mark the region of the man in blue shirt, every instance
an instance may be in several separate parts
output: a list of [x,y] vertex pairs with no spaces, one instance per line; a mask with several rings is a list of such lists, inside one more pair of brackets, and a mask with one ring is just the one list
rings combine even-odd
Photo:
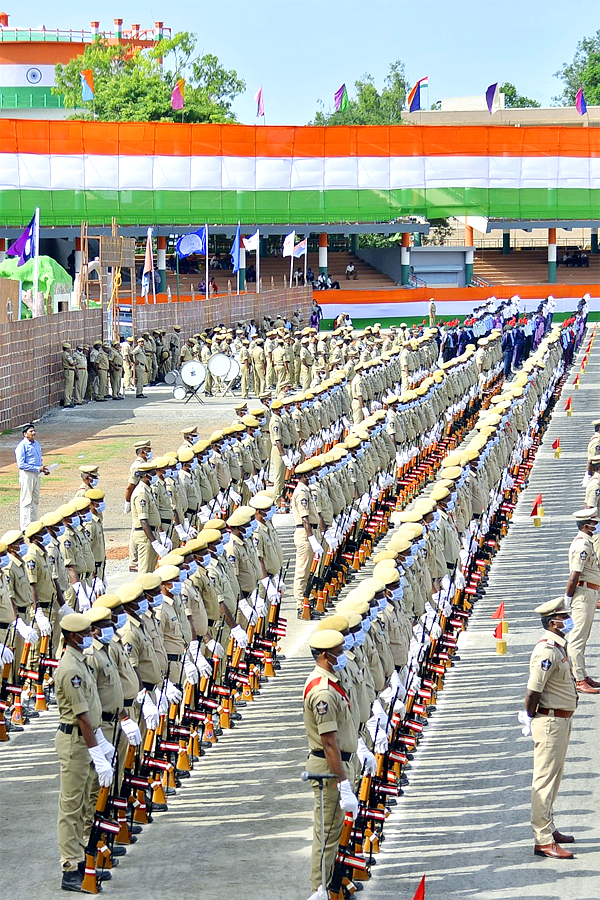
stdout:
[[41,445],[35,440],[35,427],[31,422],[22,427],[23,438],[15,450],[16,463],[19,470],[20,496],[20,524],[22,532],[33,521],[38,520],[38,510],[40,491],[40,478],[41,474],[49,475],[49,469],[43,465]]

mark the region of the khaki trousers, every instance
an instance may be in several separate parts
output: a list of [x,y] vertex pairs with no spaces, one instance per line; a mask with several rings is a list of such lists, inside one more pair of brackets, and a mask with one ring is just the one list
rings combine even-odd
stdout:
[[142,394],[144,386],[146,382],[146,370],[145,366],[135,364],[135,381],[136,395],[138,396]]
[[137,552],[137,558],[138,574],[152,573],[156,567],[158,556],[152,547],[151,543],[142,530],[137,531],[133,529],[130,542],[130,548],[134,547]]
[[[331,879],[345,815],[339,804],[339,793],[336,779],[325,779],[323,791],[324,825],[325,842],[324,847],[324,864],[327,886]],[[321,851],[320,794],[319,783],[312,781],[314,796],[313,829],[313,839],[311,861],[311,890],[316,891],[322,882]],[[316,774],[328,774],[330,770],[326,760],[309,754],[307,761],[307,769]],[[343,764],[348,778],[353,785],[357,773],[356,756],[347,762]]]
[[567,651],[570,659],[574,677],[577,682],[584,680],[586,676],[585,661],[585,649],[592,627],[594,615],[596,608],[597,592],[588,588],[577,588],[572,600],[571,615],[574,622],[574,627],[568,637]]
[[269,479],[273,483],[274,493],[274,498],[275,504],[280,499],[283,493],[285,482],[286,467],[278,450],[275,446],[271,451]]
[[100,369],[98,373],[97,399],[101,400],[105,399],[107,393],[108,385],[108,371],[104,369]]
[[120,369],[119,370],[111,369],[110,372],[110,376],[111,392],[113,397],[119,397],[121,393],[122,373]]
[[572,718],[559,718],[551,715],[545,716],[537,714],[532,723],[532,735],[534,742],[534,765],[531,801],[531,821],[535,843],[542,846],[552,843],[555,828],[553,807],[561,782],[572,726]]
[[19,470],[20,498],[20,527],[22,531],[32,522],[38,520],[38,510],[40,494],[40,483],[41,477],[39,473],[30,471]]
[[78,405],[82,404],[85,398],[87,388],[88,378],[87,370],[81,370],[77,369],[77,378],[75,382],[74,393],[75,401]]
[[296,548],[296,558],[295,563],[293,592],[296,603],[298,609],[302,609],[304,601],[304,593],[308,580],[314,555],[312,548],[310,546],[304,527],[296,527],[294,530],[294,544]]
[[257,368],[259,367],[253,366],[254,380],[254,392],[257,397],[260,393],[264,393],[266,384],[264,370]]
[[247,399],[248,395],[249,368],[245,364],[241,366],[241,397]]
[[73,402],[73,395],[75,379],[75,369],[68,369],[63,372],[65,380],[64,397],[64,406],[70,406]]
[[60,763],[60,787],[57,832],[58,844],[63,870],[76,868],[78,863],[84,859],[84,831],[88,810],[89,799],[95,774],[88,749],[77,728],[69,735],[57,730],[55,741],[55,747]]

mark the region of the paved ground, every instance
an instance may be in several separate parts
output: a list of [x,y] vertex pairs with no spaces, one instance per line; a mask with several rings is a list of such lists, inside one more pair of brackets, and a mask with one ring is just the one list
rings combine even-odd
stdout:
[[[572,381],[570,377],[510,529],[493,566],[486,596],[478,603],[458,662],[450,674],[412,766],[410,783],[386,827],[386,840],[372,879],[362,894],[365,900],[411,899],[422,873],[427,873],[427,900],[526,898],[541,900],[598,900],[600,861],[598,846],[598,727],[594,714],[595,698],[584,698],[577,714],[563,787],[557,805],[559,827],[576,833],[577,860],[558,862],[533,857],[529,824],[529,792],[532,758],[530,741],[521,737],[515,716],[522,705],[530,651],[541,629],[532,607],[564,590],[567,548],[575,529],[568,513],[583,505],[582,477],[590,420],[598,414],[594,395],[600,378],[600,340],[579,391],[573,391],[574,416],[568,419],[561,411]],[[120,865],[105,895],[133,900],[164,900],[202,896],[211,900],[306,900],[312,805],[311,791],[299,779],[305,759],[300,697],[302,683],[311,666],[306,643],[312,625],[295,620],[289,598],[285,601],[290,627],[282,648],[288,658],[278,674],[245,711],[243,721],[209,750],[166,813],[158,815]],[[55,816],[58,787],[56,759],[52,745],[56,716],[52,711],[0,749],[0,896],[23,900],[61,897],[55,837]],[[165,427],[165,446],[172,446],[182,409],[164,400],[129,411],[119,425],[107,421],[107,430],[122,428],[131,417],[141,429]],[[490,614],[504,599],[510,626],[508,656],[496,656]],[[533,498],[542,490],[546,512],[542,528],[533,528],[529,515]],[[590,643],[590,672],[600,674],[597,624]],[[288,516],[278,522],[287,554],[292,550],[292,531]],[[561,437],[563,457],[555,461],[549,444]],[[218,405],[198,414],[220,415]],[[120,495],[121,481],[110,489]]]

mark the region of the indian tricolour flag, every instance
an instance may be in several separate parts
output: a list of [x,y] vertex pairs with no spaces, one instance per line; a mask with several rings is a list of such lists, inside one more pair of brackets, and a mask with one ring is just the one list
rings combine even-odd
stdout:
[[600,206],[600,129],[567,126],[507,128],[493,125],[467,127],[437,126],[339,126],[330,128],[253,126],[158,123],[71,121],[39,121],[34,130],[27,121],[0,119],[0,226],[23,227],[36,205],[44,210],[44,224],[51,226],[78,224],[83,218],[93,224],[110,223],[114,215],[122,225],[146,226],[161,223],[186,226],[204,222],[257,226],[279,222],[293,226],[346,222],[382,222],[412,215],[431,217],[462,216],[513,219],[597,219]]

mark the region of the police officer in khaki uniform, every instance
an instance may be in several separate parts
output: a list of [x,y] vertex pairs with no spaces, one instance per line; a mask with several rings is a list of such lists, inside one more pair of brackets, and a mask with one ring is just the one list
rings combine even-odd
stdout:
[[139,465],[137,469],[140,479],[131,496],[132,530],[132,543],[137,549],[137,561],[139,574],[154,571],[159,553],[163,556],[167,552],[158,539],[161,522],[159,512],[151,488],[152,481],[156,476],[156,467],[152,460]]
[[135,379],[136,398],[144,398],[147,396],[143,394],[143,388],[146,383],[148,374],[150,369],[150,364],[147,356],[145,352],[145,344],[144,340],[141,336],[137,341],[135,350],[133,352],[132,357],[134,369]]
[[251,499],[249,504],[255,511],[257,527],[254,537],[257,555],[263,579],[268,576],[275,580],[283,567],[284,557],[280,541],[272,522],[275,511],[273,500],[266,493],[257,495]]
[[272,415],[269,422],[269,432],[271,444],[269,479],[273,485],[274,499],[277,505],[281,499],[283,494],[285,483],[286,465],[282,458],[285,454],[283,429],[281,417],[281,411],[283,407],[281,400],[275,400],[271,405]]
[[565,590],[565,599],[569,601],[574,625],[568,641],[568,651],[579,693],[599,694],[600,683],[586,675],[585,656],[586,645],[590,634],[600,586],[600,564],[591,538],[599,521],[596,508],[586,508],[573,513],[579,532],[569,547],[569,566],[570,574]]
[[312,460],[307,460],[296,467],[298,482],[291,499],[291,510],[295,524],[294,537],[294,542],[296,549],[296,555],[294,577],[294,595],[299,616],[302,612],[304,601],[304,593],[310,573],[313,558],[316,553],[322,553],[322,548],[315,534],[318,524],[318,514],[309,487],[309,476],[313,469]]
[[358,811],[358,800],[351,788],[358,771],[357,758],[358,732],[351,710],[349,697],[340,682],[339,673],[346,665],[343,634],[331,629],[315,632],[308,641],[316,665],[305,684],[303,698],[303,718],[309,746],[307,769],[316,774],[337,776],[325,780],[323,787],[324,837],[321,833],[319,786],[318,781],[312,781],[314,795],[314,822],[310,880],[312,890],[317,891],[322,883],[327,887],[331,878],[345,813],[349,811],[355,819]]
[[535,843],[534,851],[536,855],[561,859],[572,859],[574,855],[560,845],[575,842],[572,836],[562,834],[555,828],[553,806],[560,786],[571,732],[572,718],[578,702],[577,692],[566,648],[566,636],[573,625],[570,609],[565,597],[558,597],[539,606],[534,611],[541,615],[544,634],[532,651],[524,712],[519,712],[519,720],[523,725],[523,734],[532,736],[534,743],[534,761],[531,820]]
[[110,787],[115,773],[104,752],[104,738],[100,728],[102,710],[92,663],[85,658],[84,652],[92,643],[91,622],[84,614],[70,613],[63,618],[61,624],[65,649],[55,673],[55,690],[60,723],[54,741],[60,764],[60,789],[57,834],[63,876],[61,885],[64,890],[81,892],[84,870],[84,846],[83,837],[88,800],[95,771],[101,787]]
[[77,365],[75,356],[72,352],[71,344],[67,342],[63,342],[62,347],[62,353],[61,358],[65,382],[63,406],[66,408],[74,408],[75,404],[74,399],[74,388]]

